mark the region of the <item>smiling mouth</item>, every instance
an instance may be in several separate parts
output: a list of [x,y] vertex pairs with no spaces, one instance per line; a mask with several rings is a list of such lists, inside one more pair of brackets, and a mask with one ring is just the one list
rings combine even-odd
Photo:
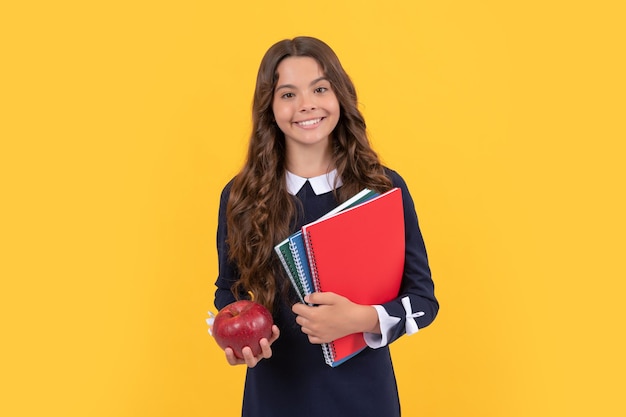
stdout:
[[294,123],[301,127],[311,127],[316,125],[320,123],[324,118],[322,117],[320,118],[312,119],[304,121],[296,122]]

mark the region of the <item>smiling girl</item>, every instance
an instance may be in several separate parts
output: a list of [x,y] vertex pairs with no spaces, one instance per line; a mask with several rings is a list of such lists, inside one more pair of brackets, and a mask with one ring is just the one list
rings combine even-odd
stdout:
[[[244,348],[244,359],[237,359],[230,348],[225,349],[226,360],[232,365],[248,365],[242,415],[246,417],[317,416],[400,416],[397,387],[388,345],[406,333],[410,334],[432,323],[438,311],[438,304],[413,201],[405,182],[398,173],[382,165],[368,142],[365,122],[358,108],[355,88],[332,49],[320,40],[307,36],[275,43],[263,57],[258,73],[253,104],[253,128],[246,161],[241,171],[226,186],[221,195],[217,236],[219,265],[215,303],[218,310],[237,299],[249,298],[249,294],[272,311],[275,323],[272,337],[261,341],[262,353],[255,358],[249,348]],[[307,300],[313,307],[300,303],[274,252],[274,246],[305,224],[317,219],[364,188],[382,193],[394,187],[401,188],[404,207],[406,244],[405,265],[400,295],[382,306],[358,305],[346,298],[330,292],[311,294]],[[364,332],[368,348],[336,368],[326,366],[320,345],[355,332]]]

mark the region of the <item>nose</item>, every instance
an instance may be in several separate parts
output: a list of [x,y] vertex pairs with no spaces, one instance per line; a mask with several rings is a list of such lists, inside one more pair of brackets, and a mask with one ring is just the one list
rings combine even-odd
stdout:
[[299,108],[300,113],[301,112],[305,112],[309,111],[317,109],[316,108],[316,103],[313,95],[311,94],[301,94],[301,100]]

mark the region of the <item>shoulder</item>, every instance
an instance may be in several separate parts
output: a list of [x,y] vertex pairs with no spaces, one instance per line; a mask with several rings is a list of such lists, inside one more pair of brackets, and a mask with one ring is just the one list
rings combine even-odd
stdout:
[[227,201],[231,191],[235,178],[234,176],[231,180],[229,180],[223,188],[220,195],[220,200],[223,202]]
[[226,209],[229,199],[232,187],[234,181],[233,177],[223,188],[220,195],[219,211],[221,215],[225,215],[226,211]]
[[408,188],[406,183],[402,176],[399,173],[389,167],[383,166],[385,173],[392,182],[393,187],[397,187],[408,191]]
[[399,173],[394,170],[387,167],[383,167],[387,176],[391,179],[393,188],[397,187],[401,190],[402,196],[404,203],[405,209],[411,209],[413,212],[415,209],[414,204],[413,197],[405,180]]

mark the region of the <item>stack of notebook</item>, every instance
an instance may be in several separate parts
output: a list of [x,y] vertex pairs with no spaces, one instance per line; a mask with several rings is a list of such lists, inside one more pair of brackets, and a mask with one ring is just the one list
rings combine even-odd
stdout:
[[[314,292],[333,292],[346,297],[355,303],[368,305],[385,303],[397,297],[404,268],[405,242],[401,189],[395,188],[380,195],[368,189],[362,191],[319,219],[304,226],[275,247],[284,268],[302,302],[306,295]],[[335,367],[362,351],[367,346],[361,333],[346,336],[322,345],[325,360],[328,365]]]

